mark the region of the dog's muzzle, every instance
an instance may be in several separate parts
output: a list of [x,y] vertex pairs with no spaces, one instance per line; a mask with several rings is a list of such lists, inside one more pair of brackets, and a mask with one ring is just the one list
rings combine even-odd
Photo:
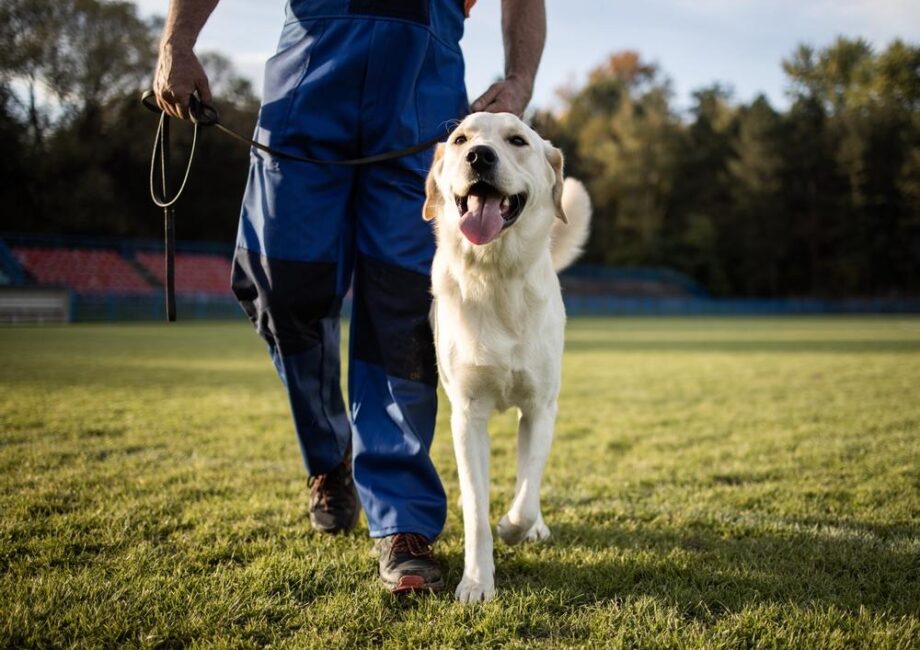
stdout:
[[465,196],[455,195],[455,200],[460,216],[460,229],[470,242],[477,245],[484,245],[496,239],[501,232],[515,223],[524,208],[527,198],[525,193],[507,195],[498,190],[495,186],[483,180],[479,180],[470,186]]

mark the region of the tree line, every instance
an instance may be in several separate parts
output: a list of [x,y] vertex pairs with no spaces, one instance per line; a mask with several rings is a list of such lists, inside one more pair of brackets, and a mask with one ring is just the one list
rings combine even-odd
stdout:
[[[53,233],[157,238],[162,235],[161,211],[154,207],[149,197],[149,167],[157,116],[141,107],[140,95],[151,84],[162,20],[141,18],[134,3],[93,0],[0,0],[0,183],[0,232]],[[200,136],[188,188],[177,208],[177,232],[179,239],[233,241],[249,157],[246,148],[214,132]],[[249,81],[240,76],[227,58],[215,52],[201,55],[223,123],[241,132],[251,132],[259,104]],[[182,172],[190,143],[191,126],[173,121],[173,167]]]
[[[565,150],[568,173],[585,180],[595,205],[595,220],[584,261],[600,264],[670,267],[688,273],[716,294],[769,296],[920,295],[920,48],[897,40],[878,53],[863,40],[840,39],[822,50],[801,46],[781,63],[788,79],[789,107],[779,110],[762,95],[749,103],[735,101],[729,89],[719,84],[695,92],[689,111],[675,109],[670,80],[659,67],[633,52],[615,53],[591,72],[584,84],[560,91],[561,109],[534,113],[533,126]],[[0,231],[160,237],[160,212],[148,202],[149,156],[157,118],[139,106],[140,91],[151,84],[161,20],[140,18],[133,3],[97,0],[0,0],[0,202]],[[187,240],[233,241],[248,162],[248,150],[228,138],[207,131],[200,140],[192,177],[178,210],[178,237]],[[223,121],[240,132],[251,132],[259,105],[254,92],[223,55],[210,53],[202,56]],[[173,156],[177,168],[183,163],[192,130],[179,124]]]
[[569,173],[585,180],[595,204],[595,222],[585,259],[599,264],[668,266],[690,274],[716,294],[766,296],[918,295],[920,291],[920,49],[897,40],[877,54],[865,41],[841,38],[822,50],[801,46],[783,62],[791,102],[786,110],[776,110],[763,95],[747,104],[733,101],[731,92],[721,84],[696,91],[688,115],[674,110],[669,80],[656,65],[643,61],[636,52],[619,52],[592,71],[585,85],[561,92],[562,111],[538,113],[533,121],[540,132],[563,146]]

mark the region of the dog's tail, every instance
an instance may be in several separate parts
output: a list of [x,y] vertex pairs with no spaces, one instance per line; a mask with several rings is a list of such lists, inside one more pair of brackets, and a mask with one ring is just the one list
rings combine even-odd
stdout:
[[590,198],[583,184],[574,178],[567,178],[564,182],[562,200],[562,207],[567,219],[567,223],[560,220],[555,221],[551,233],[551,254],[554,269],[558,272],[572,264],[580,255],[588,236],[592,210]]

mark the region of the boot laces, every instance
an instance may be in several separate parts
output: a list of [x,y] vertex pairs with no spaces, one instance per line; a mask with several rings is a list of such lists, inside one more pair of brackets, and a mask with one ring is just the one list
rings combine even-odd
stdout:
[[426,538],[420,534],[412,533],[396,533],[391,548],[393,554],[404,553],[408,553],[416,557],[432,557],[432,549]]
[[312,494],[322,511],[329,512],[333,506],[330,502],[331,497],[334,502],[336,495],[346,487],[350,473],[349,453],[340,465],[328,473],[309,477],[307,482]]
[[311,489],[312,496],[321,509],[325,512],[329,512],[329,490],[327,489],[328,477],[327,473],[322,475],[308,477],[308,485]]

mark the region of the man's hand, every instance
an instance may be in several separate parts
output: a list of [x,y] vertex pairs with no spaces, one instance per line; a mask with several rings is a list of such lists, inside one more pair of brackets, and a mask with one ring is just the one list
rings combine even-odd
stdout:
[[207,104],[212,100],[207,76],[200,62],[191,47],[177,46],[164,43],[160,51],[154,82],[154,89],[157,103],[163,111],[174,117],[189,119],[189,106],[190,96],[197,91],[199,99]]
[[174,117],[189,119],[189,104],[191,95],[197,91],[200,100],[208,104],[212,100],[207,76],[193,49],[197,37],[219,0],[170,0],[169,8],[161,42],[153,87],[157,103],[164,112]]
[[532,95],[534,81],[544,45],[546,32],[546,17],[544,0],[502,0],[502,29],[505,54],[505,79],[495,83],[471,105],[472,111],[509,112],[521,117]]
[[476,113],[482,111],[495,113],[506,112],[522,117],[524,111],[531,97],[532,87],[519,78],[511,77],[492,84],[484,94],[474,101],[470,108]]

